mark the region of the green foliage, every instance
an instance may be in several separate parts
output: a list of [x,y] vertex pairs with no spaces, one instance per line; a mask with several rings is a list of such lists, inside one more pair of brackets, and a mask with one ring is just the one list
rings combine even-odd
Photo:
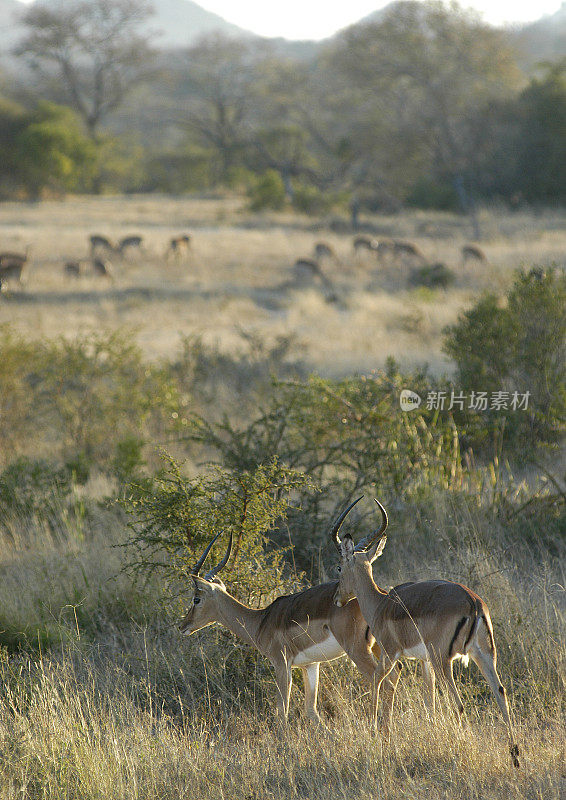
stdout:
[[324,193],[317,187],[301,183],[296,183],[293,190],[292,205],[298,211],[308,214],[320,214],[329,211],[335,203],[335,198],[329,195]]
[[257,211],[266,209],[279,210],[284,207],[286,196],[284,183],[280,174],[274,170],[270,169],[257,178],[248,191],[248,195],[250,199],[250,210]]
[[528,272],[519,272],[508,294],[506,305],[502,305],[494,295],[488,295],[479,300],[474,307],[460,316],[459,321],[445,331],[444,351],[456,361],[460,388],[469,391],[487,391],[530,392],[528,411],[510,411],[493,418],[491,424],[506,425],[508,435],[515,446],[534,448],[540,443],[557,444],[564,435],[566,414],[566,276],[557,270],[544,271],[536,268]]
[[412,286],[424,286],[432,289],[439,288],[447,288],[455,282],[455,272],[442,263],[427,265],[414,269],[409,280]]
[[114,458],[112,462],[112,472],[116,477],[120,484],[130,481],[138,477],[140,470],[146,463],[143,457],[143,449],[145,442],[136,435],[131,434],[116,443]]
[[2,192],[8,195],[19,187],[19,167],[16,150],[16,143],[25,129],[27,122],[27,115],[22,107],[0,96],[0,151],[2,155],[0,162],[0,185]]
[[233,584],[235,593],[247,602],[261,602],[283,584],[283,550],[268,549],[270,531],[285,519],[293,497],[300,491],[312,491],[312,484],[300,471],[283,466],[275,457],[249,470],[218,466],[192,479],[182,472],[181,465],[166,455],[166,467],[148,482],[130,485],[122,504],[131,517],[130,525],[132,533],[128,543],[132,553],[130,568],[146,576],[160,569],[168,582],[180,583],[185,591],[192,567],[213,537],[221,530],[225,533],[210,554],[210,566],[219,562],[226,548],[229,533],[233,533],[233,545],[230,561],[222,574],[223,579]]
[[141,442],[152,436],[160,436],[169,426],[180,405],[176,387],[165,369],[145,363],[131,336],[122,332],[103,335],[91,334],[72,341],[60,339],[43,342],[28,342],[5,330],[0,345],[0,439],[4,459],[16,452],[49,451],[51,458],[74,463],[83,471],[94,464],[105,471],[116,469],[121,477],[140,460],[135,451]]
[[46,461],[21,458],[11,463],[0,475],[0,502],[3,514],[7,511],[13,514],[22,514],[27,515],[47,508],[56,497],[63,497],[71,492],[72,484],[72,472],[65,468],[54,469],[53,465]]
[[534,78],[518,99],[518,110],[519,128],[517,132],[517,146],[519,150],[519,156],[516,162],[516,187],[527,200],[543,202],[566,202],[566,58],[549,68],[542,78]]
[[444,351],[456,361],[458,368],[458,379],[463,388],[480,390],[493,391],[499,389],[510,370],[512,339],[511,323],[508,314],[495,295],[489,294],[483,297],[470,309],[461,315],[457,324],[446,329],[445,334]]
[[239,426],[227,419],[217,423],[194,416],[184,434],[190,441],[198,443],[226,469],[251,472],[266,461],[276,457],[279,462],[304,473],[322,490],[315,495],[305,491],[301,499],[302,514],[290,515],[293,538],[298,554],[310,553],[318,546],[327,544],[325,536],[328,525],[348,501],[363,493],[387,499],[401,496],[409,498],[420,493],[429,485],[448,487],[458,485],[462,475],[458,434],[451,419],[426,412],[409,416],[399,409],[399,393],[406,380],[417,392],[425,384],[426,374],[403,376],[391,374],[331,381],[312,376],[308,381],[275,384],[267,407],[245,424]]
[[94,174],[97,156],[95,147],[91,140],[82,132],[79,120],[70,109],[41,101],[37,109],[32,115],[29,123],[18,139],[16,149],[16,157],[24,184],[31,195],[38,195],[43,188],[48,188],[59,192],[86,188]]
[[188,146],[182,150],[149,155],[145,169],[144,184],[146,190],[165,192],[172,194],[181,194],[185,192],[209,188],[213,182],[213,152],[201,147]]
[[406,205],[410,207],[415,207],[423,209],[433,209],[445,211],[457,211],[460,207],[458,197],[452,184],[445,181],[443,182],[430,176],[421,176],[411,188],[405,200]]
[[54,541],[60,540],[62,536],[82,538],[88,509],[76,492],[76,475],[72,463],[59,467],[47,461],[20,458],[10,464],[0,475],[0,534],[12,539],[16,530],[18,539],[22,538],[23,532],[37,526]]

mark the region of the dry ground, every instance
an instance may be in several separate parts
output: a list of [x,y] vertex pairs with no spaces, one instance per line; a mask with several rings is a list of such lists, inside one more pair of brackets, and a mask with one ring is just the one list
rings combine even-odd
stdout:
[[[332,233],[327,224],[292,214],[252,215],[239,198],[174,198],[144,197],[76,198],[32,204],[0,204],[0,250],[23,250],[28,243],[32,248],[32,261],[25,289],[9,285],[0,298],[0,319],[24,334],[50,337],[126,326],[135,329],[142,350],[150,357],[171,356],[183,334],[201,334],[205,342],[218,344],[221,349],[234,352],[240,345],[239,329],[258,332],[268,341],[279,335],[295,335],[312,367],[327,375],[339,375],[381,367],[388,355],[393,355],[406,369],[427,361],[436,372],[449,368],[440,346],[441,331],[478,292],[487,289],[504,290],[515,268],[537,264],[566,264],[566,213],[482,212],[483,246],[490,263],[461,265],[460,247],[469,239],[469,221],[449,214],[414,212],[395,217],[376,217],[368,220],[381,235],[410,239],[420,246],[430,263],[443,261],[457,273],[456,285],[447,292],[408,288],[411,260],[378,264],[371,254],[354,256],[351,235]],[[88,235],[96,232],[117,240],[132,233],[144,236],[144,252],[113,260],[114,282],[87,274],[75,280],[63,274],[64,262],[88,257]],[[331,292],[316,279],[296,283],[292,267],[297,258],[312,256],[315,242],[328,242],[338,257],[321,262],[322,269],[333,285]],[[187,232],[194,238],[188,258],[169,263],[164,256],[170,237]]]
[[[564,800],[566,789],[566,742],[563,711],[565,661],[562,575],[558,565],[545,563],[549,552],[540,552],[541,563],[529,568],[527,549],[524,563],[514,570],[491,553],[461,549],[472,570],[480,564],[487,574],[473,583],[489,601],[494,620],[501,678],[509,690],[523,765],[519,770],[511,766],[505,730],[494,701],[474,666],[455,669],[466,709],[466,722],[459,729],[441,696],[436,721],[428,718],[423,701],[423,683],[414,665],[404,664],[391,742],[388,746],[367,724],[368,692],[355,667],[344,659],[322,667],[319,706],[327,728],[315,728],[303,719],[301,686],[293,689],[289,727],[281,731],[273,717],[275,690],[273,674],[267,662],[218,629],[209,628],[184,640],[176,630],[174,613],[166,616],[156,584],[134,589],[120,570],[123,551],[112,546],[123,534],[106,520],[100,535],[88,542],[67,530],[56,547],[38,530],[23,548],[20,541],[0,540],[0,618],[12,624],[19,618],[29,631],[49,629],[53,644],[50,650],[8,655],[0,651],[0,797],[53,800],[221,800],[511,800]],[[409,531],[402,531],[377,572],[385,586],[402,576],[425,577],[432,568],[469,583],[466,566],[457,571],[448,551],[432,541],[429,557],[415,564],[404,544],[410,541]]]

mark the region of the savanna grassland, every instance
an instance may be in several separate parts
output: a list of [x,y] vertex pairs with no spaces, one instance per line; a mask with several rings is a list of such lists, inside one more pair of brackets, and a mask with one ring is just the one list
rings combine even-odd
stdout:
[[[373,253],[354,256],[351,233],[337,234],[309,218],[292,214],[254,215],[247,211],[245,198],[76,198],[66,201],[24,205],[3,204],[0,213],[2,250],[23,250],[28,243],[33,249],[26,291],[3,298],[2,317],[19,331],[47,337],[126,327],[136,330],[136,339],[148,357],[170,356],[179,344],[180,334],[201,335],[206,343],[218,345],[222,351],[235,352],[241,345],[240,329],[257,332],[263,339],[294,335],[309,364],[319,372],[339,376],[381,367],[390,354],[406,368],[427,362],[440,372],[450,367],[440,348],[441,331],[473,296],[485,289],[504,290],[514,270],[524,265],[564,265],[566,257],[566,220],[563,212],[483,212],[481,224],[485,239],[481,244],[490,262],[462,264],[461,247],[470,240],[470,221],[453,214],[418,212],[367,220],[373,235],[408,239],[418,245],[430,263],[442,262],[455,271],[456,282],[448,291],[436,293],[407,286],[410,273],[419,261],[386,259],[378,264]],[[99,233],[116,240],[132,234],[143,235],[145,251],[112,261],[115,283],[86,276],[74,282],[63,273],[63,263],[88,256],[88,236]],[[338,301],[329,303],[316,278],[294,287],[294,260],[312,257],[314,244],[321,241],[332,246],[337,259],[325,259],[322,269],[333,284]],[[163,259],[170,237],[185,233],[194,236],[190,253],[178,262]]]
[[[497,294],[499,306],[534,316],[562,291],[559,277],[544,296],[545,268],[566,266],[566,214],[482,210],[480,217],[486,261],[462,263],[461,246],[469,241],[469,221],[456,215],[422,212],[364,219],[371,236],[407,239],[418,245],[429,263],[444,262],[455,278],[444,290],[409,283],[420,264],[354,253],[345,218],[314,219],[290,213],[252,215],[238,196],[86,198],[0,206],[0,250],[32,250],[26,285],[6,284],[0,295],[0,792],[1,798],[207,798],[303,800],[350,798],[487,798],[560,800],[566,796],[566,635],[564,470],[560,394],[526,425],[520,417],[474,417],[399,410],[399,390],[407,385],[422,393],[466,372],[447,353],[445,330],[487,290]],[[314,729],[303,717],[300,673],[293,690],[289,725],[282,729],[273,716],[275,684],[269,664],[220,628],[208,628],[184,640],[175,626],[190,595],[186,572],[217,527],[240,535],[241,555],[222,573],[229,591],[253,605],[334,575],[335,555],[325,536],[329,522],[352,497],[365,493],[362,511],[349,521],[358,536],[374,527],[371,497],[379,496],[390,514],[390,539],[373,573],[381,586],[438,576],[464,582],[486,599],[493,618],[500,674],[509,694],[523,766],[512,768],[503,722],[487,686],[475,667],[455,668],[467,715],[459,728],[443,695],[434,721],[427,714],[418,666],[407,662],[400,683],[390,744],[368,726],[369,692],[353,665],[344,659],[322,667],[319,707],[326,726]],[[87,237],[95,232],[117,240],[134,233],[143,236],[143,250],[109,258],[111,279],[90,273]],[[326,242],[337,255],[319,262],[323,277],[296,272],[297,258],[312,258],[315,243]],[[559,312],[550,334],[536,341],[551,352],[547,375],[561,377]],[[540,374],[523,366],[532,356],[525,346],[513,354],[514,372],[536,395]],[[179,260],[164,258],[169,238],[186,233],[193,237],[190,251]],[[65,261],[83,259],[84,273],[75,279],[64,273]],[[516,270],[542,266],[541,277],[518,279]],[[478,342],[493,334],[478,328]]]

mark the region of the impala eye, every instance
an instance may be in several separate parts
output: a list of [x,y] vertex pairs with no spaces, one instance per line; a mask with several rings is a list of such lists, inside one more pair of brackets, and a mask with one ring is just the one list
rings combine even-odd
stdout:
[[196,604],[200,603],[201,599],[200,597],[195,597],[193,603],[194,605],[198,605]]
[[336,569],[338,574],[340,574],[342,570],[341,566],[337,566],[337,568]]

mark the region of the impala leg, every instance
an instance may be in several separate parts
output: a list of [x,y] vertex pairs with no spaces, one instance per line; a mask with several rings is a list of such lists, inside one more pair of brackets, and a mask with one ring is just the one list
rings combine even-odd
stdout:
[[436,698],[435,693],[435,673],[430,662],[428,661],[422,661],[423,678],[426,686],[425,701],[427,709],[431,718],[435,718],[435,702]]
[[442,665],[443,674],[450,693],[455,704],[459,725],[461,722],[461,718],[464,711],[464,707],[453,677],[453,667],[452,660],[445,660]]
[[[371,703],[370,722],[374,728],[377,728],[377,719],[379,695],[379,684],[376,676],[379,668],[379,663],[381,651],[376,642],[371,650],[364,648],[358,648],[354,653],[349,653],[350,657],[359,670],[370,683],[372,699]],[[390,701],[392,707],[394,698],[395,688],[393,690]]]
[[434,654],[432,658],[432,665],[437,677],[442,681],[442,685],[447,688],[457,715],[458,723],[460,724],[464,708],[458,690],[454,681],[452,669],[452,660],[448,659],[443,659],[439,654]]
[[317,699],[319,676],[319,663],[317,662],[302,668],[303,677],[305,692],[305,713],[307,718],[318,724],[323,724],[317,710]]
[[396,662],[391,672],[383,679],[382,686],[382,704],[383,708],[382,715],[382,733],[387,740],[389,739],[391,727],[395,695],[400,676],[401,676],[402,665],[398,662]]
[[496,657],[495,653],[486,653],[476,646],[470,649],[470,655],[484,676],[492,691],[503,716],[507,728],[510,744],[510,751],[514,766],[519,768],[519,749],[514,739],[513,731],[507,698],[505,689],[501,683],[496,668]]
[[274,664],[275,674],[277,689],[277,710],[279,718],[285,723],[287,721],[291,688],[292,684],[292,676],[291,669],[286,660],[282,659],[281,661]]

